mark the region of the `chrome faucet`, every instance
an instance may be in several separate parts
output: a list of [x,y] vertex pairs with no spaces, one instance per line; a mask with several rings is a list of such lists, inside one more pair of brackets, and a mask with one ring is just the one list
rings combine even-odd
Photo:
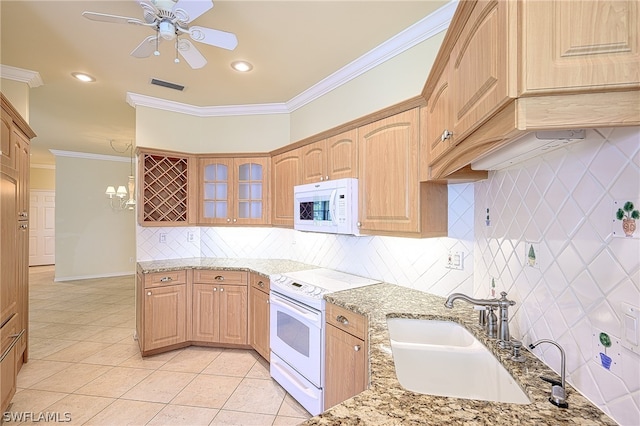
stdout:
[[557,382],[556,380],[541,376],[541,379],[552,384],[552,391],[549,400],[552,404],[562,408],[568,408],[568,404],[566,401],[565,374],[565,353],[562,347],[554,341],[546,339],[542,339],[529,345],[529,349],[533,349],[541,343],[548,343],[556,346],[560,350],[561,356],[561,382]]
[[515,305],[516,302],[506,299],[507,292],[502,291],[500,299],[475,299],[461,293],[454,293],[449,295],[445,303],[445,308],[453,308],[453,303],[459,299],[463,300],[471,304],[476,305],[498,308],[499,310],[498,337],[498,343],[500,348],[505,349],[510,348],[511,342],[508,321],[508,307]]

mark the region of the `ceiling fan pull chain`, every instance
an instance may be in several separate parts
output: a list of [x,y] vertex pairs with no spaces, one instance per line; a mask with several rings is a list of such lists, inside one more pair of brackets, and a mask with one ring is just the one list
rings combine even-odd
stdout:
[[159,40],[160,36],[159,33],[159,29],[160,28],[156,27],[156,48],[154,52],[153,52],[155,56],[159,56],[160,55],[159,48]]
[[174,63],[176,63],[176,64],[180,62],[178,55],[179,45],[179,37],[176,37],[175,48],[175,56]]

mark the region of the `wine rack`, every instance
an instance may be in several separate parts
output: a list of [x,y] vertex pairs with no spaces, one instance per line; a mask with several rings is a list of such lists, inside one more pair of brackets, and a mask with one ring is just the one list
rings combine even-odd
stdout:
[[189,224],[190,213],[189,208],[189,158],[155,153],[149,153],[141,152],[142,186],[141,191],[142,205],[139,209],[140,215],[139,219],[142,225],[166,225]]

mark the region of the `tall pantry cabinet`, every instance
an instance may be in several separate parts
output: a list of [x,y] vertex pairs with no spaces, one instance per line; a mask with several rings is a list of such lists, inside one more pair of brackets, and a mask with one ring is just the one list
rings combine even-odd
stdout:
[[16,391],[16,378],[19,370],[28,357],[28,227],[29,195],[28,191],[30,140],[36,135],[3,94],[0,94],[2,110],[0,117],[0,259],[0,377],[2,378],[0,388],[0,412],[4,412]]

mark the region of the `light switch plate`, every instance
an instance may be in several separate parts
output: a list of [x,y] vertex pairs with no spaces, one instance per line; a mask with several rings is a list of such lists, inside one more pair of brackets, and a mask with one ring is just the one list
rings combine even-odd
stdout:
[[446,267],[449,269],[464,270],[464,252],[460,251],[449,251],[447,255],[446,263]]
[[620,342],[622,346],[637,354],[640,354],[640,309],[625,302],[622,302],[620,315],[621,319],[621,331],[620,333],[621,337]]

